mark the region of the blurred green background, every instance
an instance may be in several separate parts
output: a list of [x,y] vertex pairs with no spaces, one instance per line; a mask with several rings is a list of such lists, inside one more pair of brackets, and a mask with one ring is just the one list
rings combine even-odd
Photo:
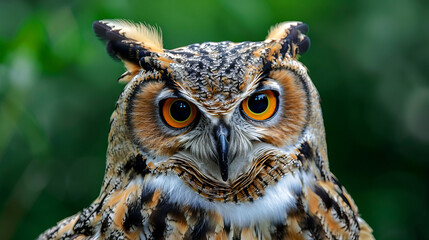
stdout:
[[123,65],[109,58],[102,43],[93,35],[91,25],[94,20],[110,18],[123,18],[155,24],[163,28],[164,48],[174,48],[196,42],[229,40],[234,41],[263,40],[270,26],[284,20],[301,20],[310,25],[311,50],[301,58],[321,95],[325,121],[331,169],[350,192],[360,209],[361,215],[373,228],[376,239],[429,239],[429,176],[429,2],[421,0],[375,0],[331,1],[309,0],[296,1],[252,0],[181,1],[169,0],[148,1],[136,0],[69,0],[65,1],[45,0],[0,1],[0,225],[1,239],[32,239],[64,217],[71,215],[88,205],[97,197],[103,176],[110,115],[123,86],[115,81],[124,71]]

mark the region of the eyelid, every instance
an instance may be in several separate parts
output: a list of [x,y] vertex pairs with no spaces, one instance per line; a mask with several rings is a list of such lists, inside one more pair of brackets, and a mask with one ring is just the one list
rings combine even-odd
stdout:
[[156,98],[156,102],[160,103],[161,102],[167,100],[165,99],[174,98],[181,99],[179,98],[185,99],[187,99],[178,94],[177,93],[175,90],[166,88],[168,89],[166,89],[161,90],[161,91]]
[[173,90],[169,89],[163,89],[163,91],[162,89],[158,95],[157,94],[156,101],[159,102],[160,102],[166,99],[171,98],[175,98],[177,97],[174,92]]
[[279,84],[277,82],[270,78],[264,78],[264,79],[255,90],[252,94],[263,91],[268,90],[275,91],[279,93],[281,92],[281,88]]

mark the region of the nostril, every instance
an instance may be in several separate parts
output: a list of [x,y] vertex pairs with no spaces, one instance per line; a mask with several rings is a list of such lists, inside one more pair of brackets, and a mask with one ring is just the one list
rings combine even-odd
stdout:
[[228,140],[229,140],[229,131],[227,127],[223,124],[218,125],[215,129],[215,137],[218,138],[222,136]]

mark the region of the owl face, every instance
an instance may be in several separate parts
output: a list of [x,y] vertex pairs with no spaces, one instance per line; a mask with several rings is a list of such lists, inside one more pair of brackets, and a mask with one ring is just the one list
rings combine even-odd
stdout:
[[120,134],[127,134],[134,150],[143,156],[150,172],[144,183],[150,186],[160,176],[172,177],[208,201],[247,202],[263,197],[267,187],[274,185],[287,174],[294,175],[303,164],[298,159],[302,149],[315,143],[307,136],[324,135],[320,125],[321,118],[318,111],[318,95],[307,74],[305,67],[295,59],[309,48],[309,40],[304,34],[307,30],[306,25],[298,22],[283,23],[273,28],[265,41],[236,43],[228,42],[194,44],[172,50],[163,49],[158,35],[150,28],[121,21],[101,21],[95,23],[94,28],[99,37],[108,41],[107,48],[110,54],[124,61],[128,71],[119,78],[128,84],[118,102],[120,110],[116,112],[124,119],[126,130]]
[[239,43],[222,42],[197,44],[167,52],[163,55],[170,63],[168,76],[161,77],[161,80],[141,79],[131,98],[129,113],[129,126],[136,144],[151,151],[153,155],[185,159],[191,164],[195,165],[201,173],[219,180],[232,181],[248,170],[258,156],[296,142],[305,124],[307,103],[304,83],[293,71],[281,66],[268,72],[260,72],[264,65],[264,57],[256,55],[265,48],[266,43]]

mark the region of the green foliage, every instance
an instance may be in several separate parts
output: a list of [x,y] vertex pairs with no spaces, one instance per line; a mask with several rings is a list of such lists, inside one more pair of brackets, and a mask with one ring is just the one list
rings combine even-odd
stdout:
[[301,59],[308,66],[310,74],[322,97],[331,168],[355,199],[362,215],[373,228],[377,239],[427,239],[429,192],[428,184],[429,158],[429,36],[429,3],[418,0],[379,0],[328,1],[308,0],[301,1],[251,0],[176,1],[98,0],[91,1],[75,0],[60,1],[46,0],[31,1],[17,0],[13,1],[0,1],[0,15],[2,19],[0,34],[0,229],[3,239],[31,239],[61,219],[80,210],[97,197],[104,172],[109,117],[123,86],[115,81],[123,71],[123,65],[108,58],[103,46],[92,33],[91,25],[94,20],[110,18],[124,18],[159,25],[163,30],[165,48],[173,48],[196,42],[230,40],[234,41],[263,40],[270,26],[284,20],[300,20],[309,24],[312,47]]

